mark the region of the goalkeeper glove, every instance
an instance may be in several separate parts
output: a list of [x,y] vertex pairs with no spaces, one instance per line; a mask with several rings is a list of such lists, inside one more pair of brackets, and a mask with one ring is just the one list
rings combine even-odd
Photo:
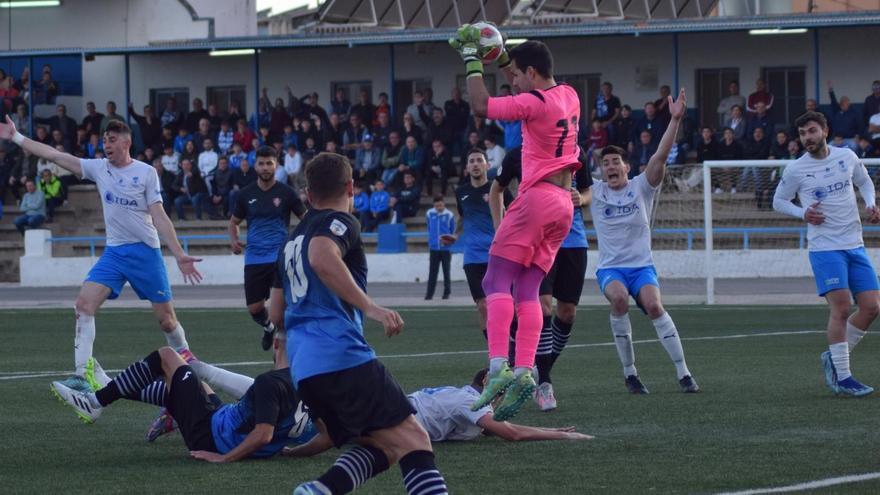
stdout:
[[483,74],[483,65],[479,55],[479,50],[480,30],[472,25],[464,24],[458,30],[455,37],[449,39],[449,43],[461,56],[465,64],[467,77]]

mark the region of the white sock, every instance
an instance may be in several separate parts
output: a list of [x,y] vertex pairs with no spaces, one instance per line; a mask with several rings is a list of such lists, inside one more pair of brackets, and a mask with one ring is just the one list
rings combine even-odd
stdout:
[[680,339],[673,321],[667,312],[656,319],[652,320],[659,340],[674,363],[676,367],[678,378],[680,379],[690,374],[686,364]]
[[499,372],[508,361],[504,358],[490,358],[490,364],[489,369],[490,374],[494,374]]
[[829,346],[829,350],[831,354],[831,358],[837,374],[838,381],[844,380],[852,376],[850,369],[850,361],[849,350],[847,342],[840,342],[842,343],[830,344]]
[[177,351],[190,348],[186,340],[184,330],[178,321],[178,324],[172,332],[165,332],[166,341],[168,345]]
[[620,360],[623,366],[625,376],[637,375],[637,371],[634,362],[634,352],[632,342],[632,332],[631,323],[628,314],[617,316],[610,314],[610,321],[613,337]]
[[514,370],[514,375],[517,377],[524,374],[531,373],[532,369],[533,368],[527,367],[516,367]]
[[250,387],[255,383],[253,379],[244,375],[237,374],[229,371],[203,362],[198,360],[194,360],[189,364],[200,378],[206,382],[213,388],[224,392],[238,399],[242,398]]
[[861,330],[856,327],[847,320],[846,331],[846,338],[848,345],[849,352],[852,352],[854,348],[862,339],[866,335],[866,331]]
[[80,376],[84,376],[87,364],[92,355],[94,342],[96,333],[94,316],[76,312],[76,325],[74,346],[75,364],[75,373]]

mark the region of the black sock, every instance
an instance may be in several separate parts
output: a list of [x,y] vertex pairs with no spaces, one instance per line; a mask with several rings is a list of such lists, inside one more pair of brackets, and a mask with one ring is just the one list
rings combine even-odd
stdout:
[[514,317],[511,324],[509,336],[508,361],[508,363],[515,363],[516,341],[516,335],[518,327],[518,320]]
[[166,389],[166,385],[164,379],[160,379],[155,381],[140,391],[139,397],[139,401],[161,407],[165,407]]
[[154,351],[143,360],[133,363],[116,377],[105,387],[97,391],[95,395],[101,405],[106,406],[124,397],[138,400],[140,391],[148,386],[158,377],[162,376],[161,358],[158,351]]
[[269,316],[267,311],[265,307],[257,313],[251,313],[252,319],[266,331],[274,331],[274,326],[269,320]]
[[553,383],[550,377],[550,373],[553,362],[551,356],[553,348],[553,337],[551,325],[552,316],[543,316],[543,325],[540,336],[535,358],[535,363],[538,374],[538,383]]
[[434,461],[434,453],[427,451],[413,451],[401,458],[399,462],[404,484],[408,495],[444,495],[449,493],[444,478],[437,468]]
[[328,471],[316,480],[329,489],[333,495],[348,493],[363,485],[369,479],[383,472],[389,468],[389,462],[386,455],[379,449],[371,447],[358,446],[342,454]]
[[553,338],[552,349],[552,361],[555,362],[566,346],[570,337],[573,325],[573,323],[566,323],[562,321],[557,317],[554,317],[552,321],[552,332]]

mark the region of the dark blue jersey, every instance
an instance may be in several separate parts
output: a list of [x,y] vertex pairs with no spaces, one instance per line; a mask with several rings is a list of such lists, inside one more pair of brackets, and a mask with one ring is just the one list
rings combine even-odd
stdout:
[[266,445],[251,455],[251,457],[268,457],[274,455],[290,442],[305,443],[316,435],[317,431],[311,421],[303,402],[299,399],[293,386],[289,368],[265,372],[255,378],[254,383],[237,403],[224,405],[214,413],[211,419],[212,435],[219,453],[224,454],[240,445],[257,424],[271,424],[274,428],[272,440]]
[[288,339],[288,356],[297,382],[315,375],[351,368],[376,358],[375,353],[365,340],[363,333],[363,318],[360,311],[344,301],[323,284],[309,263],[309,248],[311,240],[317,237],[325,237],[332,240],[340,249],[343,261],[355,282],[362,290],[366,291],[367,267],[365,252],[360,236],[360,223],[350,214],[332,210],[309,210],[298,226],[294,230],[278,257],[278,280],[283,288],[286,302],[285,323]]
[[247,222],[248,233],[245,254],[245,265],[255,264],[274,263],[277,258],[279,249],[286,239],[289,232],[290,216],[291,212],[299,217],[303,215],[306,209],[295,190],[288,185],[276,182],[269,190],[263,191],[256,182],[242,188],[233,210],[233,216]]
[[[521,153],[521,148],[515,148],[507,152],[503,161],[501,169],[495,179],[502,187],[507,188],[513,179],[521,180],[521,168],[522,164]],[[572,225],[567,237],[563,241],[561,248],[588,248],[582,209],[575,206]],[[594,182],[588,171],[588,162],[585,152],[581,149],[579,159],[582,165],[572,178],[572,187],[582,192],[590,188]]]
[[489,250],[495,234],[489,203],[489,194],[491,187],[491,181],[479,187],[475,187],[468,180],[456,188],[457,209],[463,225],[460,241],[464,247],[464,259],[463,264],[488,264]]

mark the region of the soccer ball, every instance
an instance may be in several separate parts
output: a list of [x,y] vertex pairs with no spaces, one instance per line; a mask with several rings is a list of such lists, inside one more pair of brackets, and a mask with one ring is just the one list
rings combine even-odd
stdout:
[[499,58],[504,48],[504,40],[502,34],[495,25],[485,22],[479,22],[472,25],[480,30],[480,35],[479,50],[478,54],[481,60],[484,65],[494,62]]

